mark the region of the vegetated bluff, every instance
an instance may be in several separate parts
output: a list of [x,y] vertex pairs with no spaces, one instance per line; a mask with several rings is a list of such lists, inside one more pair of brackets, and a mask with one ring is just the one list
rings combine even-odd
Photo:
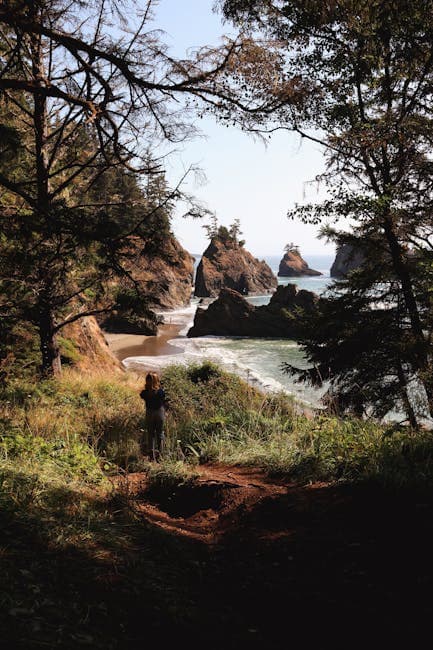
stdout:
[[134,309],[120,312],[115,310],[106,317],[99,320],[103,330],[115,333],[123,333],[149,335],[156,335],[160,320],[153,310],[166,310],[180,308],[188,305],[192,296],[194,265],[194,257],[183,248],[172,233],[168,233],[155,249],[146,248],[146,244],[139,238],[131,237],[125,251],[126,265],[129,276],[139,285],[140,291],[146,302],[146,309],[144,313],[137,314]]
[[276,277],[266,262],[257,259],[238,242],[231,238],[223,239],[217,236],[212,238],[210,243],[203,255],[197,269],[194,294],[197,297],[216,297],[223,288],[232,289],[244,295],[257,295],[268,293],[277,287],[278,282]]
[[58,341],[61,353],[62,363],[70,364],[83,372],[91,372],[105,370],[112,372],[121,372],[123,368],[122,364],[110,349],[108,343],[103,334],[96,319],[92,316],[83,318],[68,325],[63,329],[62,334]]
[[283,277],[319,276],[323,273],[310,268],[307,263],[302,257],[298,250],[292,250],[285,253],[279,265],[278,276]]
[[197,307],[193,327],[188,331],[187,336],[192,337],[210,335],[233,336],[289,338],[297,338],[297,332],[299,328],[295,314],[300,311],[310,312],[316,308],[318,296],[312,292],[297,289],[296,285],[290,284],[286,286],[280,285],[272,296],[268,305],[255,307],[236,291],[229,289],[222,289],[218,298],[206,308]]

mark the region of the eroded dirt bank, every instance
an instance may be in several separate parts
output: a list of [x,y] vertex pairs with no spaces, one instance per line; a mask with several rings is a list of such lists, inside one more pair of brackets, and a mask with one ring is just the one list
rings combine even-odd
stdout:
[[416,494],[391,494],[379,488],[318,483],[302,487],[271,479],[255,469],[205,465],[199,468],[200,476],[196,484],[175,490],[148,490],[142,474],[130,475],[128,489],[138,515],[149,524],[186,545],[190,543],[200,550],[196,559],[194,610],[199,622],[192,640],[202,639],[204,646],[215,648],[287,648],[300,639],[306,648],[345,647],[377,647],[380,639],[385,638],[385,648],[393,640],[400,642],[407,633],[413,641],[433,612],[431,589],[433,585],[433,500]]
[[[14,605],[10,605],[10,592],[2,592],[2,640],[7,648],[96,648],[115,650],[180,647],[219,650],[309,648],[422,648],[417,639],[430,625],[432,615],[433,559],[433,495],[392,494],[376,487],[317,484],[302,487],[269,478],[255,469],[202,465],[197,483],[174,490],[148,489],[144,474],[131,474],[122,478],[120,495],[100,508],[111,512],[113,530],[122,532],[124,538],[102,543],[94,536],[87,548],[53,551],[44,541],[44,528],[23,528],[0,511],[0,560],[4,584],[13,585]],[[125,508],[134,514],[125,518]]]

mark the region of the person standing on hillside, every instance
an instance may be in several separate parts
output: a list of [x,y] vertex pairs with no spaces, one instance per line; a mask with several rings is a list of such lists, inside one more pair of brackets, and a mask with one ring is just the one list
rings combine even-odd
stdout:
[[[146,407],[146,427],[149,437],[151,445],[151,460],[158,460],[164,447],[164,427],[166,411],[167,406],[165,393],[161,386],[158,374],[154,372],[149,372],[146,376],[144,389],[140,393],[140,397],[144,400]],[[141,448],[143,453],[144,441],[142,438],[141,443]]]

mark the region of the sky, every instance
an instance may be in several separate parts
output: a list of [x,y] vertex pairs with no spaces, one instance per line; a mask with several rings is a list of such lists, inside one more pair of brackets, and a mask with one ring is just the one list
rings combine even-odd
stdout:
[[[282,254],[285,244],[292,242],[298,245],[303,255],[334,254],[335,246],[318,239],[318,228],[287,219],[287,211],[296,204],[316,201],[322,192],[315,181],[315,177],[324,170],[324,159],[319,145],[305,141],[301,143],[298,135],[286,131],[273,134],[266,145],[238,129],[217,123],[211,116],[198,121],[202,136],[178,146],[167,162],[167,174],[170,184],[176,184],[189,166],[199,166],[207,181],[197,182],[192,174],[185,188],[203,202],[209,210],[216,213],[219,223],[229,225],[236,219],[240,220],[243,237],[246,241],[246,248],[259,257]],[[160,0],[155,9],[154,26],[164,31],[163,41],[168,45],[173,56],[184,57],[189,49],[204,45],[218,45],[222,34],[235,34],[233,25],[222,23],[221,17],[211,10],[215,0]],[[203,226],[206,221],[181,218],[177,214],[173,221],[173,231],[182,245],[193,254],[202,254],[208,243]]]

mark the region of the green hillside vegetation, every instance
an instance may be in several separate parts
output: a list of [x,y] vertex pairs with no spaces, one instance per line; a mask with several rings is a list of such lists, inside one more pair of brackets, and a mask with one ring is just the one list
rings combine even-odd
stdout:
[[[3,581],[0,599],[8,633],[15,644],[21,638],[22,647],[69,647],[75,643],[99,648],[122,647],[116,626],[129,617],[136,598],[150,598],[149,618],[154,621],[159,639],[161,618],[175,627],[205,625],[191,603],[195,587],[190,574],[205,550],[184,545],[180,538],[165,536],[139,518],[127,485],[136,470],[147,476],[149,487],[163,488],[173,494],[184,485],[194,486],[200,464],[211,462],[255,467],[288,484],[307,485],[312,482],[370,486],[377,492],[426,494],[432,488],[433,435],[430,431],[416,434],[359,420],[319,415],[311,419],[299,414],[292,400],[285,395],[266,395],[209,362],[200,365],[173,366],[165,370],[162,379],[171,404],[167,422],[167,448],[160,463],[152,463],[140,456],[138,440],[144,429],[144,410],[139,394],[144,377],[130,372],[116,377],[107,374],[83,375],[72,368],[65,369],[60,379],[38,380],[17,377],[3,387],[0,415],[0,509],[3,533],[0,561]],[[101,573],[112,575],[112,565],[126,583],[121,600],[116,583],[99,585]],[[88,593],[88,580],[94,585]],[[194,568],[194,580],[200,579]]]
[[170,403],[167,424],[167,444],[162,462],[155,466],[139,453],[139,439],[144,431],[144,409],[139,395],[143,382],[142,376],[132,373],[119,377],[98,374],[88,376],[66,369],[59,380],[13,380],[3,390],[0,412],[1,452],[1,502],[19,514],[40,512],[53,508],[52,492],[73,491],[80,494],[114,495],[113,477],[136,471],[148,472],[156,479],[176,482],[194,478],[194,469],[198,464],[213,462],[261,468],[270,474],[303,484],[313,481],[370,481],[394,489],[406,487],[429,488],[433,480],[433,434],[428,431],[413,436],[410,431],[355,419],[344,419],[319,414],[312,418],[298,414],[291,399],[283,394],[263,394],[236,376],[225,372],[210,362],[195,366],[173,366],[165,370],[162,378]]

